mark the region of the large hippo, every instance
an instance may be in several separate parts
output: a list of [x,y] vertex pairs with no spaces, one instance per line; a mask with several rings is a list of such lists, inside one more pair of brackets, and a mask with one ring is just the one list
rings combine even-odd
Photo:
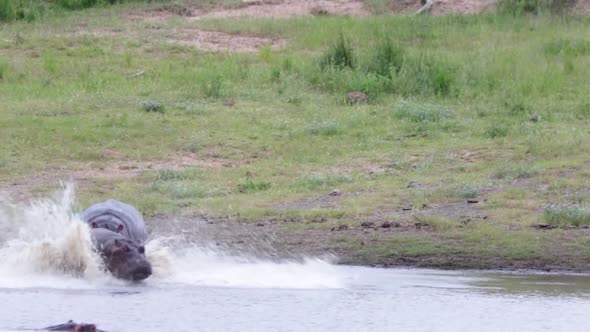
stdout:
[[124,237],[122,234],[114,232],[104,228],[92,228],[91,235],[94,246],[104,260],[105,266],[115,277],[129,280],[138,281],[148,278],[152,273],[151,265],[145,255],[145,248],[141,245]]
[[112,199],[110,199],[103,202],[97,203],[91,206],[81,213],[81,218],[93,228],[104,228],[119,233],[128,239],[134,242],[138,245],[144,245],[147,239],[147,234],[144,220],[140,212],[134,207],[128,204]]

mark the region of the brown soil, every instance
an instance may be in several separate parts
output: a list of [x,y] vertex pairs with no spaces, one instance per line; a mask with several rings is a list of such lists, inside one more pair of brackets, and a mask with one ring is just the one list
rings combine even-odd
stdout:
[[253,36],[230,34],[222,32],[201,30],[199,29],[181,29],[170,35],[169,42],[175,43],[186,46],[191,46],[203,50],[217,52],[221,51],[238,52],[255,52],[264,47],[269,47],[274,50],[280,49],[286,47],[286,41],[282,39],[273,39]]
[[74,181],[79,189],[83,190],[95,186],[95,180],[102,179],[112,179],[136,177],[147,171],[174,170],[179,170],[193,168],[217,168],[237,166],[234,162],[219,158],[201,158],[188,154],[178,154],[163,160],[155,161],[121,160],[126,157],[121,152],[110,150],[102,150],[98,152],[105,160],[90,162],[72,162],[66,167],[51,167],[32,176],[16,178],[7,183],[0,183],[0,193],[5,192],[10,193],[12,198],[20,201],[29,199],[40,190],[43,195],[45,191],[55,189],[59,181]]
[[[586,229],[561,230],[563,239],[557,239],[555,243],[548,246],[546,256],[522,259],[492,255],[473,255],[452,253],[444,254],[421,255],[392,254],[384,256],[370,256],[371,248],[382,243],[386,243],[397,237],[404,237],[418,235],[433,238],[437,236],[431,229],[414,225],[389,228],[383,228],[378,225],[372,227],[354,226],[341,230],[329,230],[309,229],[300,231],[288,229],[288,225],[299,222],[292,219],[278,220],[254,224],[240,221],[234,217],[212,218],[205,216],[166,216],[162,215],[147,220],[151,233],[162,236],[182,234],[187,241],[217,248],[231,254],[242,255],[251,255],[255,257],[270,259],[302,259],[306,257],[326,257],[340,264],[384,267],[407,266],[453,269],[486,269],[562,271],[589,271],[590,263],[586,258],[569,253],[558,243],[590,235],[590,230]],[[347,239],[343,244],[342,239]]]

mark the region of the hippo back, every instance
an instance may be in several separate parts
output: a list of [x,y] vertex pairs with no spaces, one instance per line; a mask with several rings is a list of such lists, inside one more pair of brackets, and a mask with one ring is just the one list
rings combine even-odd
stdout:
[[138,244],[144,244],[147,240],[147,234],[144,220],[140,212],[131,205],[112,199],[106,201],[94,204],[81,213],[81,217],[85,222],[90,223],[94,222],[107,224],[112,221],[122,224],[124,227],[122,235]]

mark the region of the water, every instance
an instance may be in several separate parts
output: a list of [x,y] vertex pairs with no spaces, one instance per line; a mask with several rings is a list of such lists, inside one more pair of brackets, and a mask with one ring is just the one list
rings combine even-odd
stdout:
[[195,245],[178,244],[179,239],[157,238],[149,244],[147,249],[154,266],[154,276],[141,283],[133,284],[114,279],[102,271],[99,260],[90,249],[88,230],[72,211],[73,191],[67,187],[55,198],[22,205],[11,203],[6,197],[0,206],[0,331],[20,331],[65,322],[70,319],[81,322],[91,322],[108,331],[427,331],[586,331],[590,327],[586,317],[590,309],[590,277],[585,275],[521,274],[464,271],[456,272],[416,269],[380,269],[357,267],[335,266],[325,261],[312,259],[302,262],[272,262],[244,257],[230,256]]

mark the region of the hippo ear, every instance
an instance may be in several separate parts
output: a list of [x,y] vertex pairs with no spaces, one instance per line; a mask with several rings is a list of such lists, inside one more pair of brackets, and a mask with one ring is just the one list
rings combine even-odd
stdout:
[[94,229],[94,228],[98,228],[98,224],[95,222],[91,222],[90,226]]
[[124,225],[120,224],[117,226],[117,231],[118,233],[122,233],[124,229]]

